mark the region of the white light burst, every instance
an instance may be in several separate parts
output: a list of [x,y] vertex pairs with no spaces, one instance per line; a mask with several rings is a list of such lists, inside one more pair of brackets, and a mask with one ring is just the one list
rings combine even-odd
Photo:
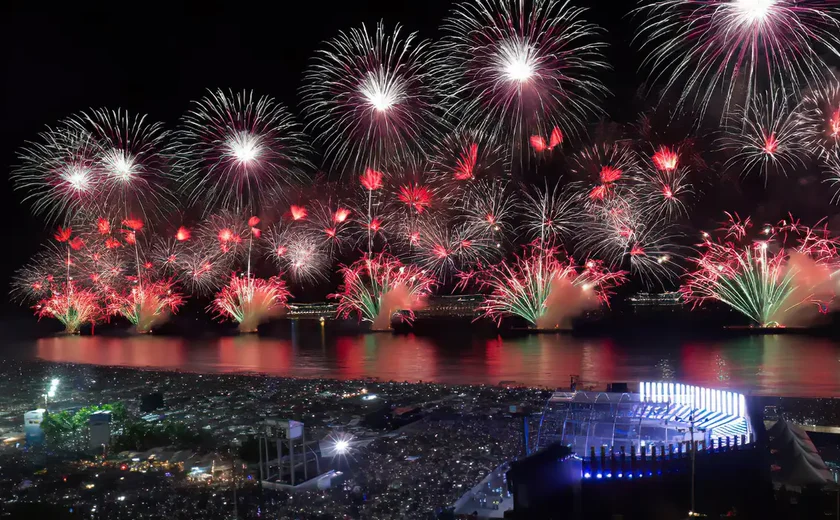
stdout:
[[360,88],[361,93],[373,108],[378,111],[383,112],[387,111],[402,100],[404,95],[401,82],[398,77],[389,76],[381,71],[369,74],[362,84]]
[[735,6],[740,14],[740,20],[743,25],[750,25],[756,23],[760,23],[764,22],[773,7],[778,2],[775,0],[734,0]]
[[259,137],[243,131],[230,136],[225,145],[229,155],[235,159],[241,165],[247,165],[255,161],[259,158],[261,151],[261,147],[259,143]]
[[500,71],[505,74],[510,81],[525,82],[529,80],[535,72],[536,67],[534,54],[528,45],[518,41],[505,42],[500,45],[498,58]]

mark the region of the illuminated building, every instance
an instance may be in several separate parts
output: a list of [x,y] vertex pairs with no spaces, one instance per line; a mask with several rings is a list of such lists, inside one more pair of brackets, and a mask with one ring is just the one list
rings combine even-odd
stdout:
[[98,411],[91,414],[89,418],[89,447],[93,450],[98,450],[110,445],[111,425],[111,411]]
[[29,411],[24,414],[24,428],[26,443],[30,446],[43,444],[44,440],[44,433],[41,426],[45,412],[44,408]]

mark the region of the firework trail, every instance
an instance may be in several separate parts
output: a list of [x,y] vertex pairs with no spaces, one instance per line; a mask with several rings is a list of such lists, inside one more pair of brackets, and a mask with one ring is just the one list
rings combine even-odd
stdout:
[[283,312],[290,294],[282,280],[276,277],[265,279],[232,275],[230,282],[216,295],[210,307],[216,312],[218,318],[222,320],[227,319],[235,321],[239,324],[239,331],[245,333],[253,333],[257,331],[258,325]]
[[433,273],[441,280],[447,280],[449,276],[461,270],[466,269],[500,260],[502,256],[501,246],[491,239],[477,235],[470,235],[468,226],[446,221],[430,221],[421,226],[416,238],[412,243],[411,261],[422,268],[424,272]]
[[98,204],[99,184],[100,178],[96,171],[98,159],[98,145],[90,133],[63,124],[58,127],[39,134],[39,140],[27,143],[26,147],[20,151],[19,156],[21,163],[10,175],[16,189],[26,192],[24,201],[31,203],[35,214],[44,216],[47,221],[66,220],[81,212],[89,210]]
[[171,150],[176,159],[176,164],[183,190],[193,202],[202,202],[205,214],[219,207],[241,213],[257,213],[263,205],[272,205],[288,186],[304,179],[306,170],[311,167],[307,157],[310,152],[307,140],[289,111],[270,97],[264,96],[257,98],[251,93],[219,90],[212,91],[195,103],[193,108],[184,115]]
[[690,169],[679,164],[679,154],[666,147],[662,147],[651,156],[650,163],[640,168],[632,184],[635,197],[644,208],[644,212],[650,214],[654,218],[663,218],[670,221],[680,217],[688,217],[686,202],[695,193],[689,178]]
[[689,274],[681,290],[687,301],[699,305],[710,300],[718,301],[743,314],[760,327],[773,327],[798,324],[809,317],[808,308],[825,313],[834,295],[832,275],[837,269],[837,242],[824,231],[819,233],[798,224],[785,221],[776,226],[763,226],[760,239],[746,240],[749,223],[730,216],[730,220],[724,227],[726,234],[724,241],[713,241],[709,233],[704,233],[703,251],[694,261],[698,269]]
[[509,176],[508,160],[509,152],[504,146],[499,144],[483,132],[466,129],[462,129],[446,135],[433,149],[430,160],[434,173],[441,177],[458,181],[465,181],[505,178]]
[[52,290],[50,296],[39,301],[34,307],[36,315],[40,318],[55,318],[65,326],[65,334],[79,334],[81,326],[87,323],[93,325],[103,317],[103,310],[99,302],[99,295],[87,289],[75,288],[72,282],[63,286],[61,290]]
[[413,155],[422,154],[427,148],[426,144],[439,132],[439,119],[435,113],[437,103],[428,66],[428,46],[426,42],[415,42],[418,33],[410,33],[404,38],[399,24],[390,33],[383,23],[379,23],[371,34],[365,26],[340,33],[319,52],[304,76],[303,97],[303,112],[311,129],[315,132],[317,142],[323,145],[326,156],[336,171],[356,174],[367,168],[382,170]]
[[425,297],[429,295],[434,284],[434,280],[414,265],[405,265],[396,258],[386,253],[380,253],[372,256],[367,255],[348,266],[343,266],[340,271],[343,277],[343,284],[339,288],[339,293],[330,296],[339,300],[338,314],[345,317],[355,314],[360,320],[371,322],[373,330],[389,330],[392,316],[398,312],[401,319],[409,321],[413,320],[413,311],[423,304]]
[[720,146],[731,154],[724,167],[738,166],[745,174],[757,169],[765,178],[771,174],[779,174],[786,175],[790,172],[805,167],[808,151],[803,138],[806,134],[803,119],[799,117],[795,108],[791,108],[791,98],[780,93],[774,95],[766,94],[754,96],[749,106],[737,106],[728,120],[724,136],[720,140]]
[[612,197],[618,186],[635,178],[639,171],[640,167],[637,156],[630,148],[620,144],[611,145],[596,145],[584,149],[574,156],[572,169],[576,177],[580,178],[586,188],[589,201],[594,204],[600,203]]
[[667,282],[675,280],[679,272],[674,260],[681,257],[682,248],[678,245],[681,235],[672,224],[648,211],[643,201],[639,201],[634,191],[624,191],[612,197],[603,204],[592,208],[586,214],[586,221],[580,234],[577,250],[588,257],[600,259],[613,270],[629,264],[630,273],[639,276],[648,287],[654,283],[663,287]]
[[525,248],[525,252],[510,263],[504,262],[475,273],[468,273],[462,277],[462,286],[473,282],[480,288],[490,292],[481,306],[482,314],[500,324],[504,317],[517,316],[527,321],[530,327],[542,329],[571,327],[571,319],[585,311],[597,308],[607,301],[611,289],[624,282],[624,273],[607,271],[601,263],[593,260],[588,261],[580,268],[570,259],[561,261],[558,249],[535,242]]
[[702,118],[719,92],[724,94],[722,116],[726,116],[733,105],[749,106],[755,96],[769,85],[778,85],[783,90],[801,90],[803,86],[822,85],[833,76],[822,56],[825,50],[837,55],[840,47],[836,4],[819,0],[805,0],[794,2],[786,0],[652,0],[636,10],[645,19],[637,34],[642,49],[648,51],[643,65],[650,69],[653,82],[663,79],[666,92],[679,88],[678,108],[690,104],[699,109]]
[[580,226],[583,213],[584,200],[579,191],[567,186],[562,187],[558,182],[553,188],[549,189],[547,185],[542,190],[538,189],[533,192],[526,192],[518,207],[522,220],[519,231],[529,238],[538,240],[542,243],[557,240],[561,241],[574,235]]
[[279,225],[270,229],[265,242],[267,247],[266,256],[270,259],[282,270],[290,273],[292,280],[298,283],[312,283],[318,280],[326,280],[328,272],[332,264],[332,259],[328,247],[329,241],[325,241],[321,236],[303,228]]
[[[501,249],[507,241],[507,237],[515,230],[514,223],[517,201],[514,190],[510,189],[507,183],[503,181],[480,181],[469,186],[462,195],[462,205],[460,217],[465,227],[464,233],[468,236],[491,242]],[[540,205],[534,201],[534,206]]]
[[804,146],[811,153],[816,153],[824,158],[833,154],[840,152],[840,83],[834,81],[830,85],[814,89],[804,96],[797,115],[802,119],[801,129],[804,133]]
[[96,160],[93,171],[97,178],[98,206],[104,214],[118,216],[127,219],[136,214],[145,219],[167,216],[174,208],[173,195],[169,188],[169,182],[172,178],[170,163],[165,153],[165,146],[170,136],[159,122],[148,122],[146,115],[138,116],[119,109],[115,111],[100,109],[81,113],[70,118],[67,124],[81,134],[90,134],[96,143]]
[[152,329],[166,322],[171,314],[175,313],[183,303],[183,296],[175,289],[174,284],[171,280],[163,280],[159,281],[148,281],[143,284],[138,284],[123,294],[113,293],[108,297],[107,309],[110,314],[123,316],[130,321],[138,333],[150,333]]
[[480,0],[459,3],[442,27],[443,35],[436,53],[437,78],[441,83],[441,90],[449,92],[449,117],[464,127],[479,130],[512,149],[520,158],[527,154],[531,135],[547,136],[547,144],[555,128],[562,133],[576,135],[590,115],[602,113],[597,101],[608,91],[595,74],[607,68],[602,52],[606,44],[596,39],[602,29],[583,20],[584,9],[572,7],[566,2],[551,0],[520,1],[516,0]]

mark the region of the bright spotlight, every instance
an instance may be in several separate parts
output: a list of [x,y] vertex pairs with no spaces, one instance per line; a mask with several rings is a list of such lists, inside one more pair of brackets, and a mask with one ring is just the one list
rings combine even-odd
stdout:
[[340,439],[336,441],[335,446],[335,450],[337,454],[344,454],[348,451],[349,447],[349,442],[344,439]]

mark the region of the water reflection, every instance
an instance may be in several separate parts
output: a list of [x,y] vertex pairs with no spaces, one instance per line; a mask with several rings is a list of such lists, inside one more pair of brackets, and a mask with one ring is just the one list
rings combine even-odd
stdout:
[[568,385],[570,375],[578,375],[583,386],[648,379],[672,379],[694,384],[728,388],[767,395],[840,396],[840,343],[825,339],[796,336],[758,336],[715,341],[686,341],[626,342],[602,338],[579,338],[563,335],[539,335],[517,338],[478,338],[465,333],[444,338],[382,333],[339,337],[322,328],[300,329],[294,326],[286,338],[228,337],[200,341],[146,336],[123,338],[93,337],[64,337],[43,339],[33,343],[13,346],[25,355],[51,361],[104,365],[113,365],[209,372],[256,372],[281,376],[355,378],[374,377],[386,380],[430,381],[495,384],[503,380],[551,387]]

